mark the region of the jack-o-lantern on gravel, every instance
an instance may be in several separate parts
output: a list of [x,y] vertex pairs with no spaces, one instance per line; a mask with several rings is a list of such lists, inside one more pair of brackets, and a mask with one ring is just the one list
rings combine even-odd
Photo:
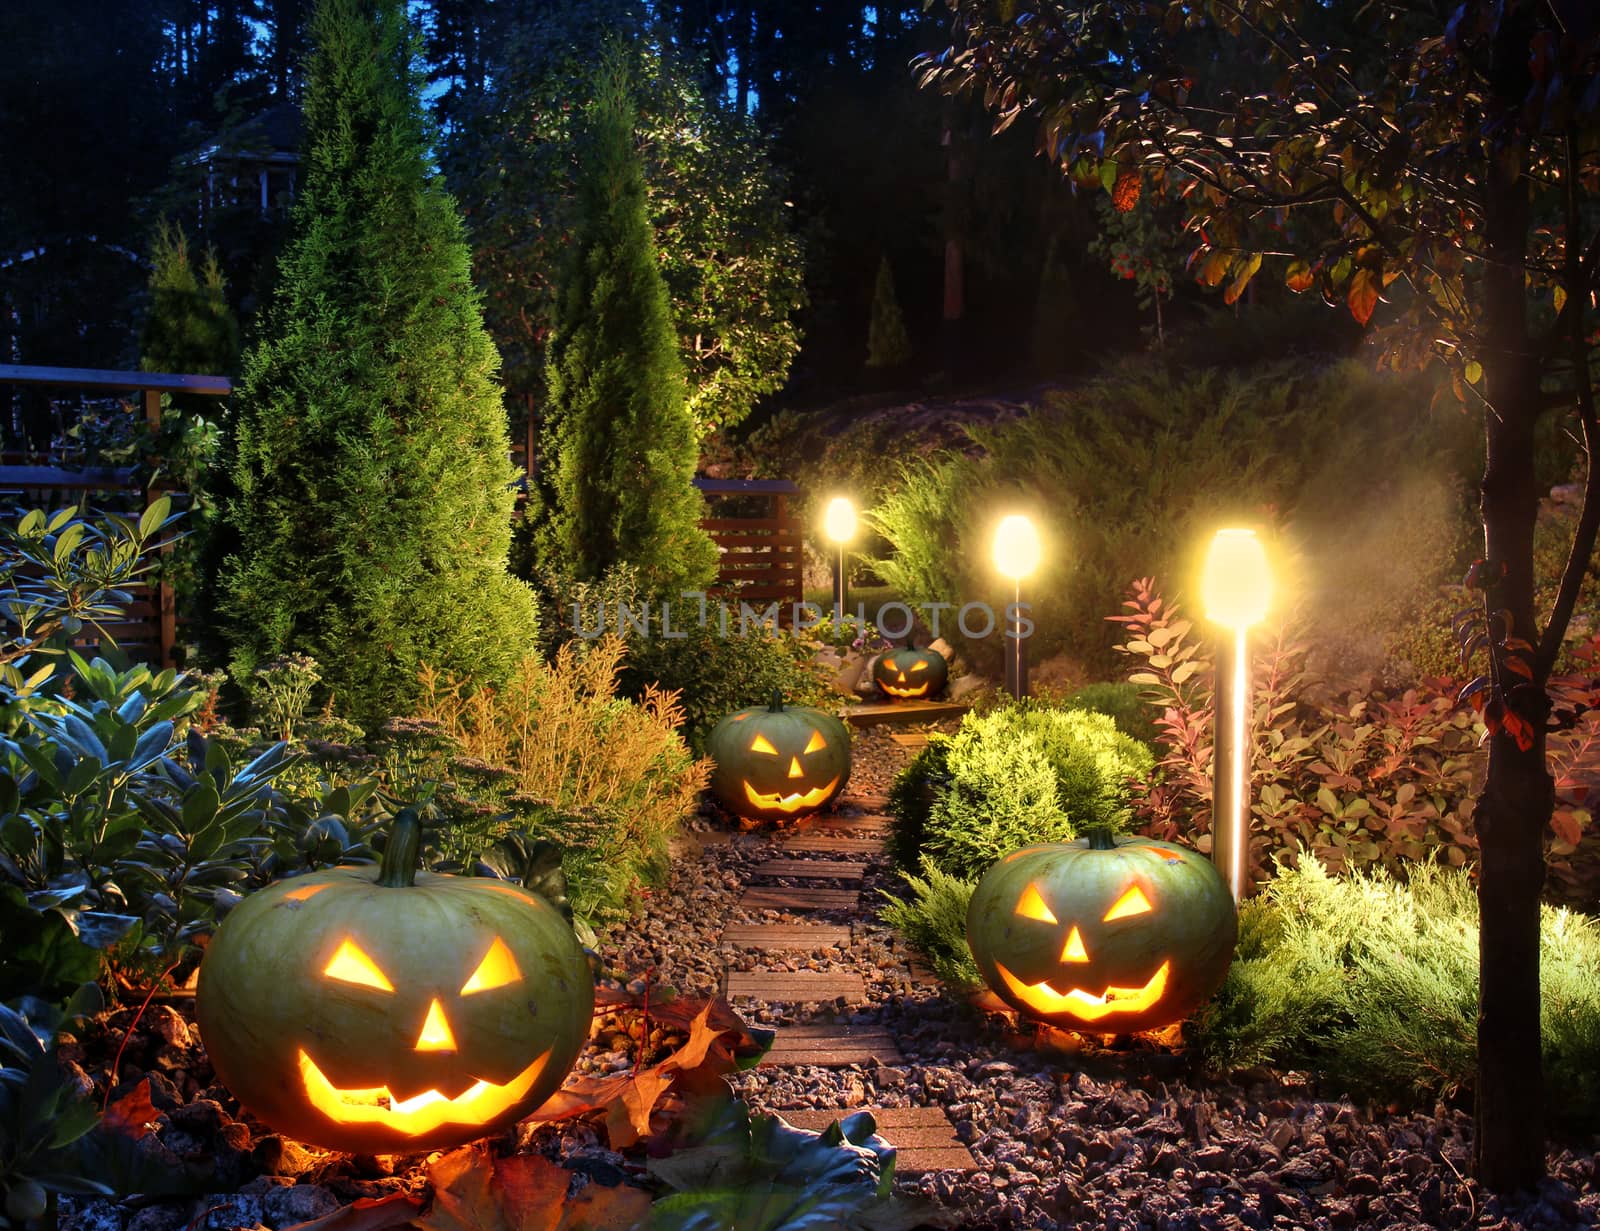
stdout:
[[873,680],[886,695],[895,700],[930,699],[942,691],[948,679],[948,665],[942,654],[930,648],[917,649],[909,639],[906,646],[886,651],[878,657],[873,666]]
[[417,870],[420,828],[414,810],[397,816],[380,867],[350,866],[283,881],[250,895],[222,923],[207,950],[199,975],[196,1011],[202,1039],[220,1080],[244,1106],[273,1128],[304,1142],[359,1153],[409,1153],[476,1140],[526,1116],[560,1086],[586,1040],[593,1009],[593,975],[568,921],[544,899],[504,880],[424,873]]
[[818,810],[835,798],[847,782],[851,765],[851,744],[848,730],[840,719],[815,708],[785,705],[776,692],[769,705],[742,709],[720,720],[708,739],[706,747],[716,766],[710,782],[711,793],[728,809],[746,818],[774,820],[792,819]]
[[1025,1015],[1059,1027],[1124,1034],[1180,1021],[1218,990],[1231,962],[1237,931],[1236,911],[1229,890],[1210,861],[1176,844],[1136,837],[1116,837],[1103,829],[1075,842],[1025,847],[1006,856],[985,873],[972,897],[967,918],[967,940],[985,981],[1000,998]]

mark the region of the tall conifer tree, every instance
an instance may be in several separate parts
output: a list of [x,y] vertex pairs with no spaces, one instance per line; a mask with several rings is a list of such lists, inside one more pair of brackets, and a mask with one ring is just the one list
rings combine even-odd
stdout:
[[635,566],[649,592],[664,595],[707,584],[715,572],[716,548],[698,525],[705,503],[690,483],[698,460],[698,440],[686,403],[685,381],[647,209],[643,171],[635,143],[635,116],[624,58],[613,45],[602,62],[596,97],[588,116],[579,177],[579,222],[573,252],[561,285],[554,337],[547,351],[547,402],[539,487],[548,513],[536,539],[541,567],[590,581],[621,561]]
[[535,619],[531,593],[506,573],[513,480],[504,410],[494,377],[498,358],[484,328],[454,201],[431,178],[413,40],[402,0],[320,0],[311,21],[314,46],[305,98],[307,141],[304,188],[261,340],[246,362],[230,446],[236,495],[229,510],[238,546],[223,568],[222,603],[236,676],[245,681],[261,662],[291,650],[315,657],[341,711],[370,724],[406,708],[423,662],[485,682],[502,675],[533,641]]

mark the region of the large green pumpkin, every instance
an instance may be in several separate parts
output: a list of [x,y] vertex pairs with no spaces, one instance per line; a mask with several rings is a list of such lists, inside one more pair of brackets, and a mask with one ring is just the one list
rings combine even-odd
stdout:
[[926,699],[935,696],[944,688],[948,677],[948,665],[942,654],[932,649],[918,649],[908,639],[907,646],[883,652],[874,663],[873,678],[881,691],[895,700]]
[[1011,853],[989,869],[973,893],[967,919],[967,939],[982,976],[994,992],[1021,1013],[1060,1027],[1123,1034],[1165,1025],[1181,1020],[1218,990],[1231,962],[1237,927],[1235,906],[1225,882],[1208,859],[1173,843],[1099,833],[1070,843],[1030,846]]
[[707,740],[707,751],[716,763],[709,787],[716,799],[736,814],[755,819],[783,820],[817,811],[835,798],[847,782],[851,765],[850,735],[842,720],[815,708],[785,706],[777,693],[769,705],[740,710],[720,720]]
[[532,1111],[560,1086],[587,1038],[593,1010],[593,977],[572,928],[547,901],[507,881],[417,872],[418,822],[408,809],[397,818],[381,867],[343,867],[277,883],[247,897],[223,922],[206,951],[199,975],[196,1009],[201,1036],[220,1081],[255,1115],[281,1133],[327,1148],[364,1153],[409,1153],[469,1142],[503,1128]]

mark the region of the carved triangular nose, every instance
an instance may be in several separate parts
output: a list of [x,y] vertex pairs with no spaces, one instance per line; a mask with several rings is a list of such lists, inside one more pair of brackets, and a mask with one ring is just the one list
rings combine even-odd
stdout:
[[454,1051],[458,1049],[439,1000],[435,998],[431,1002],[424,1024],[415,1047],[416,1051]]
[[800,778],[804,776],[804,772],[797,757],[791,757],[791,765],[788,772],[788,777],[792,779],[796,778]]

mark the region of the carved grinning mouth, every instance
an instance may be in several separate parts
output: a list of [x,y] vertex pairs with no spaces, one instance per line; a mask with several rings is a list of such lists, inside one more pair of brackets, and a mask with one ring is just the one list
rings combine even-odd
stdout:
[[335,1123],[384,1125],[408,1136],[430,1132],[443,1125],[483,1126],[517,1105],[534,1085],[550,1056],[548,1049],[509,1082],[499,1085],[480,1080],[453,1099],[433,1088],[406,1100],[395,1100],[386,1086],[367,1089],[347,1089],[334,1086],[304,1050],[299,1051],[298,1062],[306,1097],[319,1112]]
[[880,683],[880,687],[888,694],[892,696],[910,698],[924,695],[928,690],[928,684],[914,685],[902,688],[886,683]]
[[1136,988],[1108,987],[1098,995],[1079,988],[1073,988],[1064,993],[1057,991],[1047,980],[1028,985],[1019,980],[1001,963],[995,963],[1008,990],[1034,1012],[1049,1015],[1067,1014],[1084,1021],[1096,1021],[1113,1014],[1130,1014],[1142,1012],[1154,1006],[1165,993],[1170,965],[1168,961],[1163,963],[1146,984]]
[[840,781],[836,776],[826,784],[808,791],[785,794],[778,792],[763,794],[756,791],[748,782],[743,783],[747,799],[754,808],[773,809],[788,812],[804,808],[817,807],[824,803]]

